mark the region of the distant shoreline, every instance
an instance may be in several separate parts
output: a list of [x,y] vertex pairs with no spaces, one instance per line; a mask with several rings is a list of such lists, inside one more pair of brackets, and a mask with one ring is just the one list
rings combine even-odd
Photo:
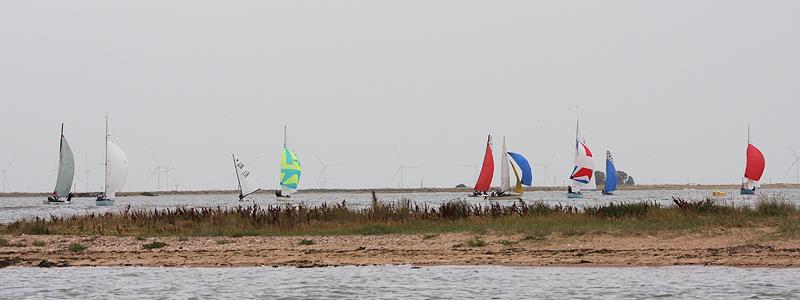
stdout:
[[[298,191],[299,194],[308,193],[369,193],[373,191],[380,193],[426,193],[449,192],[470,192],[472,188],[469,187],[465,188],[368,188],[346,189],[302,189]],[[715,184],[711,185],[697,184],[659,184],[655,185],[642,185],[626,186],[622,185],[617,188],[621,190],[682,190],[687,189],[710,190],[722,190],[739,189],[741,185],[735,184]],[[217,194],[237,194],[238,190],[189,190],[185,191],[134,191],[117,193],[118,196],[126,197],[129,196],[146,196],[145,193],[151,193],[155,195],[194,195]],[[0,193],[0,198],[5,197],[48,197],[52,192],[8,192],[6,193]],[[800,189],[800,184],[764,184],[761,189]],[[531,187],[525,188],[525,191],[559,191],[566,190],[566,187],[560,186],[558,187]],[[80,192],[75,194],[75,197],[81,198],[94,197],[100,192]],[[274,189],[258,191],[259,194],[269,194],[274,193]]]

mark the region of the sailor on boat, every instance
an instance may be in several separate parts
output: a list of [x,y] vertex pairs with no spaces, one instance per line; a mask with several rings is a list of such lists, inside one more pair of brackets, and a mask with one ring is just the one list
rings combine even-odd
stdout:
[[58,197],[56,193],[54,191],[53,195],[48,197],[47,200],[49,202],[59,202],[59,203],[63,202],[70,203],[72,198],[73,198],[73,193],[71,193],[71,192],[67,194],[66,200],[63,201],[58,199]]
[[289,195],[283,195],[281,190],[279,189],[275,191],[276,197],[283,198],[291,198],[291,196]]
[[568,194],[577,194],[582,195],[582,193],[580,192],[573,192],[572,186],[568,186]]

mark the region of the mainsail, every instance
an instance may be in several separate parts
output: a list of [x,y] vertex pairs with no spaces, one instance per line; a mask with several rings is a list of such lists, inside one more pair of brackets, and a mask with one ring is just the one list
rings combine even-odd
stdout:
[[240,193],[240,199],[241,199],[260,190],[257,186],[256,182],[249,170],[247,170],[243,162],[234,154],[232,154],[233,162],[235,167]]
[[610,193],[616,190],[618,181],[617,172],[614,165],[614,160],[613,156],[610,151],[607,151],[606,160],[606,179],[604,191]]
[[298,189],[299,182],[302,171],[300,163],[295,154],[289,149],[287,144],[286,129],[285,127],[284,142],[284,148],[281,157],[281,177],[280,184],[283,195],[289,195]]
[[505,136],[503,140],[501,160],[501,192],[507,192],[511,191],[510,182],[510,176],[509,159],[506,147]]
[[54,197],[57,199],[68,195],[71,189],[74,177],[75,166],[74,155],[68,142],[63,133],[63,123],[62,125],[60,143],[59,165],[56,185],[54,191]]
[[487,141],[485,153],[483,162],[481,170],[477,181],[475,186],[475,190],[481,192],[487,192],[490,188],[491,183],[494,171],[494,164],[492,151],[491,146],[491,135],[489,135]]
[[570,176],[571,182],[570,182],[573,192],[578,192],[582,189],[592,189],[596,188],[595,182],[592,180],[594,169],[594,165],[592,153],[586,144],[580,138],[579,125],[576,129],[576,145],[575,164]]

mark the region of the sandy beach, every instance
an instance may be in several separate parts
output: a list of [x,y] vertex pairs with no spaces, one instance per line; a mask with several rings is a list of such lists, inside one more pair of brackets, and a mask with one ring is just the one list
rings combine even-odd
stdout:
[[[8,244],[0,248],[0,265],[23,267],[48,266],[189,266],[197,267],[278,266],[312,267],[358,265],[408,264],[413,265],[485,265],[552,266],[576,265],[585,266],[639,266],[706,265],[780,267],[800,267],[800,239],[765,239],[771,228],[752,229],[721,229],[711,232],[687,234],[667,233],[660,235],[624,236],[605,234],[567,236],[554,234],[542,237],[521,235],[458,233],[434,235],[378,235],[262,237],[235,237],[146,238],[103,236],[54,236],[12,235],[0,236]],[[155,241],[166,243],[163,248],[147,250],[142,246]],[[67,249],[72,243],[80,243],[87,248],[76,253]]]

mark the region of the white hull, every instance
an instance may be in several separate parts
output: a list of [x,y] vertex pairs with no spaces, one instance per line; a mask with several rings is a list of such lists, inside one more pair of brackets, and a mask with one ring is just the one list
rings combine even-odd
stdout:
[[520,195],[504,195],[502,196],[484,196],[484,199],[489,200],[522,200],[522,196]]

